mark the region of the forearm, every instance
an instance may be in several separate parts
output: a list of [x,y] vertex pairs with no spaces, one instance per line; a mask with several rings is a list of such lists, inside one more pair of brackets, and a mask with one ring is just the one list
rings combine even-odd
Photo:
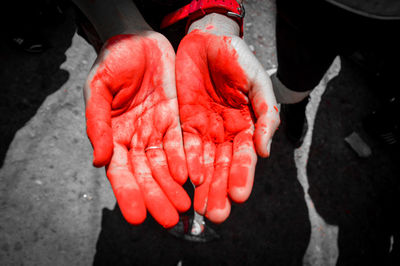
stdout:
[[146,22],[135,5],[131,0],[112,0],[102,1],[80,0],[73,0],[74,2],[88,18],[104,42],[111,37],[120,34],[137,34],[141,32],[152,30],[150,26]]

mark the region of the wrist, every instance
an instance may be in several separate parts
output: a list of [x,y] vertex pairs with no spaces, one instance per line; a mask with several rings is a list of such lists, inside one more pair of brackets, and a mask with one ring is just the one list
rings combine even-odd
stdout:
[[243,37],[243,19],[245,15],[245,9],[241,0],[192,0],[189,4],[165,16],[161,23],[160,27],[163,29],[175,23],[184,19],[187,19],[186,33],[196,29],[206,31],[210,31],[215,34],[224,35],[233,35]]
[[199,30],[213,34],[217,35],[232,36],[240,36],[240,26],[236,21],[232,19],[227,16],[216,13],[210,13],[199,19],[195,21],[190,25],[188,29],[188,33],[194,30]]

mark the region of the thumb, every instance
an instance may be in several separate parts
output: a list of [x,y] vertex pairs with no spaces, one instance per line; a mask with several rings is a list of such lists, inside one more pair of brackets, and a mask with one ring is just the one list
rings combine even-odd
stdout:
[[113,139],[111,125],[111,105],[112,95],[103,82],[101,81],[95,76],[89,84],[87,83],[85,87],[86,111],[86,120],[87,134],[92,144],[94,150],[93,155],[94,156],[93,165],[97,167],[101,167],[109,163],[113,152]]
[[239,56],[238,60],[240,65],[242,65],[245,72],[249,80],[250,88],[248,92],[248,96],[252,104],[253,110],[256,116],[257,120],[254,133],[253,140],[257,153],[262,157],[268,157],[270,154],[271,141],[274,134],[280,123],[279,112],[271,81],[268,75],[261,64],[251,51],[245,42],[241,39],[234,38],[235,42],[231,42],[238,52]]
[[262,69],[256,75],[249,93],[249,97],[252,103],[253,109],[257,118],[254,135],[254,142],[257,153],[262,157],[268,157],[270,154],[270,149],[273,136],[280,123],[279,112],[274,94],[273,93],[271,81],[265,71]]

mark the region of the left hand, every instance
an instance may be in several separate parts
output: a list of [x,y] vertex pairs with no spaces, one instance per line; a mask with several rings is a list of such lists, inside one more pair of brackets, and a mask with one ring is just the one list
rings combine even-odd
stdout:
[[187,180],[186,162],[183,147],[179,119],[174,75],[175,55],[172,47],[167,39],[162,35],[153,31],[140,32],[142,33],[117,35],[109,39],[104,46],[89,75],[85,88],[87,132],[94,149],[94,165],[98,167],[106,166],[107,174],[122,213],[126,220],[132,224],[139,224],[144,221],[147,209],[157,222],[168,228],[174,226],[179,220],[179,212],[187,211],[191,203],[189,197],[181,185]]
[[[268,75],[243,40],[233,34],[226,34],[226,28],[219,32],[218,23],[205,24],[201,21],[194,25],[196,29],[189,33],[181,42],[177,52],[176,65],[177,90],[184,141],[184,145],[190,178],[196,186],[194,201],[194,209],[213,222],[218,223],[222,222],[229,216],[231,205],[229,198],[236,202],[241,203],[247,200],[252,189],[257,158],[256,150],[259,155],[265,157],[269,156],[271,139],[280,122],[276,101]],[[237,23],[219,14],[216,20],[223,19]]]

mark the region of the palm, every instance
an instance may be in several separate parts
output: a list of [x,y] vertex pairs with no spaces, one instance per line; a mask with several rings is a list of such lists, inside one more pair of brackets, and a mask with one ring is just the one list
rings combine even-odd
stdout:
[[131,35],[119,35],[109,41],[92,71],[93,75],[88,84],[87,119],[88,135],[94,147],[94,165],[99,166],[107,165],[107,174],[124,217],[133,224],[140,224],[146,216],[146,208],[159,223],[166,227],[170,227],[176,224],[179,218],[177,211],[186,211],[190,205],[190,198],[179,184],[184,183],[187,177],[185,156],[183,152],[177,101],[175,93],[174,68],[174,53],[169,43],[158,35],[150,37],[142,37]]
[[[251,104],[257,108],[258,117],[267,115],[267,110],[261,110],[261,105],[267,106],[263,97],[253,96],[251,103],[247,95],[253,93],[254,79],[243,68],[239,62],[237,50],[233,47],[231,38],[213,35],[195,30],[184,38],[179,46],[176,62],[177,88],[185,150],[188,163],[189,176],[195,185],[199,185],[195,192],[194,207],[197,212],[204,214],[211,220],[215,222],[223,222],[229,215],[231,206],[229,198],[237,202],[244,202],[250,194],[252,188],[255,166],[257,159],[253,138],[255,128]],[[267,125],[258,125],[258,131],[267,129]],[[271,130],[275,125],[269,124],[267,130]]]

